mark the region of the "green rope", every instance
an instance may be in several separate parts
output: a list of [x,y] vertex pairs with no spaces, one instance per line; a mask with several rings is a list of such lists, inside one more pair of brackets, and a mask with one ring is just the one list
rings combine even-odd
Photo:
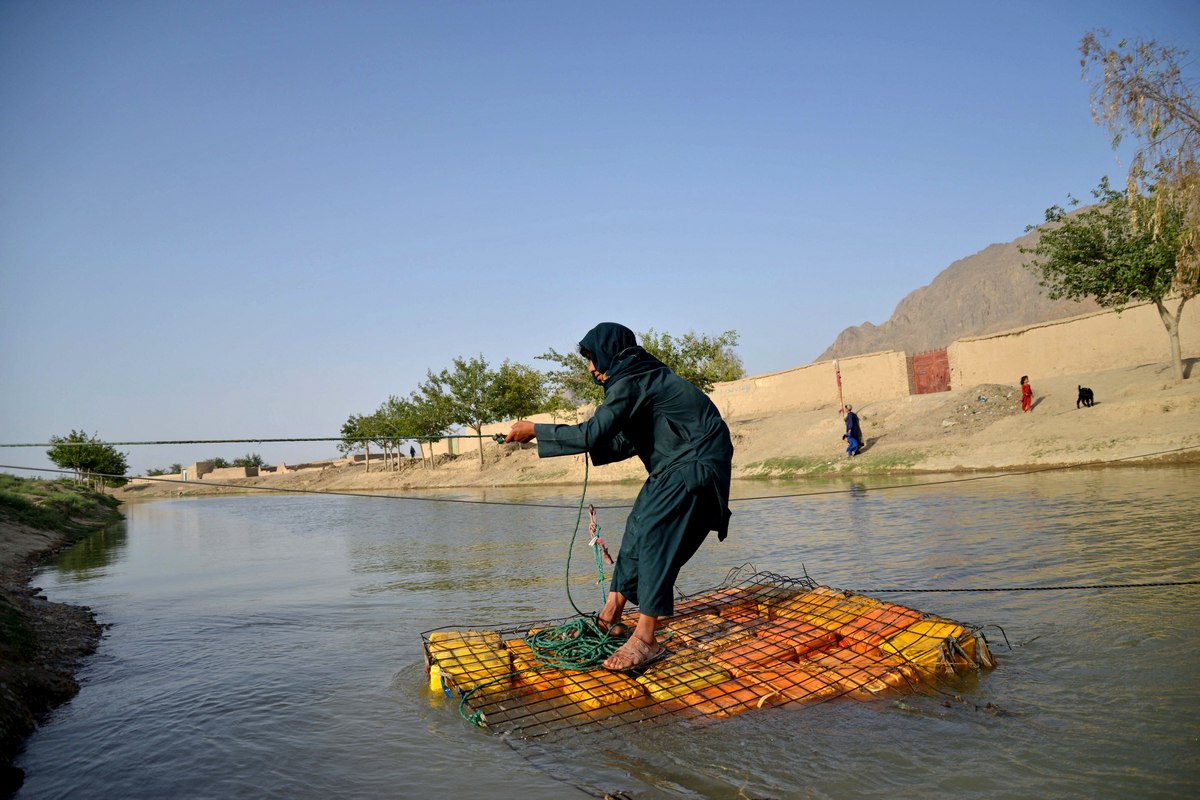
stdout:
[[[578,616],[559,625],[541,629],[523,638],[539,665],[530,669],[511,672],[486,683],[476,685],[460,693],[459,714],[472,725],[481,726],[486,724],[485,716],[479,711],[468,713],[468,701],[476,692],[498,684],[506,684],[523,672],[534,672],[551,669],[581,671],[599,668],[605,660],[620,648],[626,638],[611,635],[600,628],[598,614],[583,612],[573,600],[570,582],[572,552],[580,530],[586,498],[588,475],[588,461],[585,453],[583,486],[566,560],[565,582],[568,601]],[[604,546],[599,537],[599,526],[595,525],[592,544],[602,604],[606,599],[604,568]]]
[[610,635],[600,629],[595,615],[577,617],[557,626],[540,630],[524,638],[540,665],[551,668],[569,670],[587,670],[597,668],[620,647],[625,639]]
[[570,576],[571,555],[581,523],[586,496],[588,477],[588,458],[584,453],[584,463],[585,469],[582,489],[577,511],[577,518],[568,549],[566,564],[565,584],[568,601],[579,616],[587,616],[575,603],[571,595]]
[[603,544],[599,537],[601,527],[597,524],[593,533],[593,552],[597,575],[597,583],[600,589],[601,603],[603,605],[607,598],[607,593],[605,589],[605,577],[603,565],[604,561],[603,554]]
[[[571,594],[570,575],[571,557],[581,524],[586,498],[588,478],[588,460],[585,453],[583,485],[577,511],[577,518],[568,549],[565,580],[567,596],[571,606],[579,616],[561,625],[545,629],[525,638],[540,663],[545,666],[562,669],[587,670],[598,666],[619,647],[622,642],[620,638],[610,636],[599,628],[598,615],[584,612],[576,604]],[[595,543],[593,550],[596,561],[602,602],[606,599],[602,562],[601,545]]]

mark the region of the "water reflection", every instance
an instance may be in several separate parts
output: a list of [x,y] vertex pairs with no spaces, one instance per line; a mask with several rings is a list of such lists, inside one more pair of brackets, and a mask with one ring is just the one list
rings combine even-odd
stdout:
[[[510,742],[469,727],[451,704],[427,694],[419,633],[443,626],[503,625],[559,617],[598,606],[601,596],[584,531],[570,552],[578,494],[523,488],[443,495],[564,506],[533,508],[428,503],[390,498],[252,497],[182,500],[132,505],[126,529],[86,545],[105,555],[65,554],[61,567],[38,578],[52,599],[91,605],[112,628],[84,676],[84,691],[34,737],[20,763],[30,776],[19,798],[70,797],[84,774],[94,797],[385,797],[441,795],[495,799],[572,797],[572,786],[644,797],[1193,796],[1200,792],[1200,672],[1198,587],[1117,590],[893,593],[886,598],[972,623],[1001,625],[1014,647],[997,647],[999,669],[902,703],[839,703],[740,717],[726,723]],[[930,486],[927,479],[753,483],[736,486],[731,538],[707,541],[679,579],[683,594],[710,588],[741,563],[849,589],[969,589],[1180,580],[1200,577],[1194,531],[1196,468],[1050,473]],[[592,493],[606,540],[615,551],[635,487],[601,487]]]
[[63,553],[57,561],[57,567],[61,574],[61,579],[67,581],[87,581],[105,574],[107,568],[123,557],[128,534],[126,521],[121,521],[96,532]]

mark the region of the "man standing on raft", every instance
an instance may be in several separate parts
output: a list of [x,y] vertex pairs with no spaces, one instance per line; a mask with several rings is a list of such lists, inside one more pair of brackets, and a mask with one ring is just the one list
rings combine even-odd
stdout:
[[597,620],[601,629],[617,636],[624,627],[618,624],[627,601],[639,606],[638,622],[628,640],[602,664],[606,669],[622,671],[642,666],[666,653],[654,636],[658,618],[673,614],[673,587],[681,567],[691,558],[712,529],[718,532],[718,540],[726,538],[730,513],[728,507],[733,447],[728,428],[706,393],[674,373],[637,344],[633,332],[618,323],[597,324],[579,343],[579,352],[587,359],[593,379],[603,386],[605,399],[588,421],[577,425],[514,423],[505,442],[527,442],[537,438],[539,458],[587,453],[596,467],[638,455],[649,473],[628,517],[606,603]]

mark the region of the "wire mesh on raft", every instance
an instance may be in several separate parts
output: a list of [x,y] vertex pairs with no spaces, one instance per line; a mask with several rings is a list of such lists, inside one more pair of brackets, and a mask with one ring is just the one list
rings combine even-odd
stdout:
[[[430,631],[422,634],[432,689],[457,700],[463,718],[490,730],[533,737],[564,729],[603,728],[683,717],[714,720],[770,707],[915,693],[947,677],[996,666],[980,628],[867,596],[847,593],[813,582],[759,571],[740,580],[735,569],[720,586],[677,600],[673,617],[661,619],[656,637],[667,645],[668,653],[639,671],[615,672],[599,667],[571,669],[539,656],[539,632],[553,631],[561,620],[499,628]],[[635,619],[631,614],[623,620],[632,629]]]

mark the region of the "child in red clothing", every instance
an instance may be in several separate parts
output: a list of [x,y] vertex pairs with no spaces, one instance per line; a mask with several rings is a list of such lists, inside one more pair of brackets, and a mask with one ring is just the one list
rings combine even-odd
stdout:
[[1021,388],[1021,407],[1023,412],[1029,412],[1032,408],[1032,388],[1028,380],[1028,376],[1022,376],[1020,380]]

